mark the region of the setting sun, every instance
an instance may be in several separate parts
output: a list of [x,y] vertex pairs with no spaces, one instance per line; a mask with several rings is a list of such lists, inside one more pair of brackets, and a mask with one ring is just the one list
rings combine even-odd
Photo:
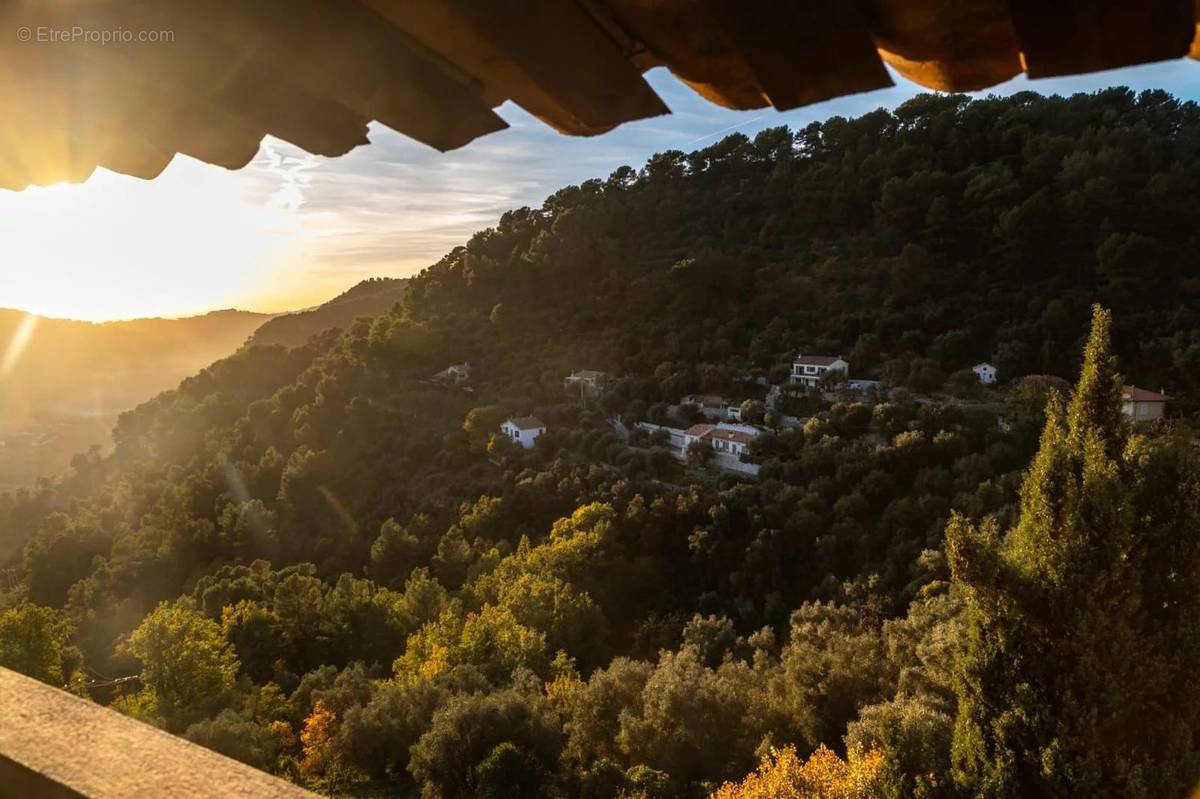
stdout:
[[284,278],[285,270],[303,265],[310,239],[284,189],[257,199],[249,177],[231,178],[225,171],[179,156],[158,180],[144,181],[101,170],[84,184],[32,188],[20,193],[0,192],[0,240],[5,244],[0,260],[0,305],[47,315],[95,321],[158,315],[175,316],[237,305],[285,307],[295,294]]

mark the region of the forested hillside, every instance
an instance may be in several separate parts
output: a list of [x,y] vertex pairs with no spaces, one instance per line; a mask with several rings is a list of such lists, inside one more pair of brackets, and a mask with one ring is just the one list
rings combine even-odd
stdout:
[[[772,779],[806,797],[1182,796],[1199,775],[1193,671],[1200,666],[1197,454],[1182,423],[1132,433],[1119,411],[1119,378],[1171,394],[1173,417],[1194,417],[1199,394],[1200,110],[1161,94],[1116,90],[1068,98],[921,96],[892,111],[727,139],[695,153],[670,152],[552,195],[540,209],[517,209],[409,281],[394,309],[294,347],[247,347],[119,419],[112,456],[80,459],[53,485],[0,497],[0,590],[0,663],[72,688],[181,735],[330,794],[444,797],[760,797]],[[891,394],[796,397],[801,426],[767,431],[753,442],[757,480],[677,464],[658,442],[609,423],[663,418],[685,392],[761,399],[799,351],[846,355],[854,377],[883,379]],[[537,414],[549,429],[529,451],[493,435],[508,414]],[[563,377],[585,367],[615,376],[592,401],[563,392]],[[962,373],[981,359],[998,365],[1003,386],[983,389]],[[439,385],[429,375],[461,361],[472,364],[470,385]]]
[[278,316],[268,321],[255,331],[248,344],[252,346],[277,344],[296,346],[303,344],[312,336],[332,328],[344,328],[358,318],[365,316],[377,316],[387,311],[402,299],[406,283],[405,279],[373,278],[361,282],[337,297],[314,308]]

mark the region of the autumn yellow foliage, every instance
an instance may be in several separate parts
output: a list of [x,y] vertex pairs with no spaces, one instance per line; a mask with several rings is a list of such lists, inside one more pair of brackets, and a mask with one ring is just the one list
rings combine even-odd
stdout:
[[856,749],[849,752],[847,760],[843,760],[823,745],[805,761],[801,762],[793,745],[780,750],[774,750],[763,758],[758,769],[738,783],[726,783],[715,792],[710,799],[874,799],[881,795],[884,766],[883,754],[876,749],[865,753]]
[[322,700],[318,700],[312,712],[306,719],[300,736],[304,756],[300,766],[302,772],[308,775],[317,775],[322,773],[329,764],[336,721],[336,713],[326,706]]

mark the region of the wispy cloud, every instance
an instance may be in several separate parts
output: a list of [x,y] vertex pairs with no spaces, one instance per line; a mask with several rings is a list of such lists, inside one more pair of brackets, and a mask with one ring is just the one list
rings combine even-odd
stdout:
[[[896,86],[781,113],[773,110],[733,111],[709,104],[661,68],[647,73],[647,80],[673,111],[672,115],[631,123],[598,137],[578,138],[560,135],[512,103],[497,109],[511,127],[447,154],[437,152],[376,124],[370,128],[371,143],[337,159],[312,156],[285,142],[268,139],[249,168],[231,173],[180,156],[161,177],[149,183],[102,173],[81,187],[60,187],[18,195],[0,194],[0,237],[6,246],[0,276],[6,303],[53,314],[101,318],[148,314],[177,314],[233,305],[273,311],[309,305],[334,295],[366,276],[409,276],[482,229],[494,225],[507,209],[541,205],[546,197],[564,186],[606,176],[621,165],[640,166],[652,154],[671,149],[689,150],[736,130],[752,136],[764,128],[785,125],[796,128],[835,116],[857,116],[880,107],[896,107],[922,90],[896,77]],[[1029,82],[1023,76],[987,92],[1004,95],[1023,90],[1063,94],[1125,84],[1135,89],[1164,88],[1183,98],[1197,99],[1200,65],[1183,60],[1070,78]]]
[[[923,90],[895,75],[896,86],[781,113],[773,110],[734,111],[711,105],[660,68],[646,77],[674,114],[629,124],[601,136],[585,138],[562,137],[511,103],[498,109],[510,128],[443,155],[377,125],[371,128],[372,143],[340,159],[312,159],[287,144],[273,142],[264,169],[275,169],[275,161],[307,158],[303,179],[296,184],[305,197],[299,215],[316,234],[306,278],[328,283],[331,290],[368,274],[406,275],[435,260],[477,230],[494,224],[503,212],[513,207],[540,205],[544,198],[563,186],[606,175],[622,164],[640,166],[649,155],[668,149],[689,149],[738,129],[751,135],[766,127],[785,125],[799,127],[834,116],[856,116],[881,107],[895,107]],[[1164,87],[1185,95],[1193,94],[1199,64],[1175,62],[1065,79],[1031,82],[1022,76],[986,93],[1006,94],[1028,89],[1049,93],[1069,93],[1125,83],[1136,88]]]

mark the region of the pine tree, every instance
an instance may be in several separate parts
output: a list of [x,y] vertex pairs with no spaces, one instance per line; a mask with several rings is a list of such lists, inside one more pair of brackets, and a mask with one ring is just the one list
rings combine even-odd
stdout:
[[1200,735],[1200,583],[1200,472],[1191,442],[1168,439],[1149,440],[1132,433],[1120,410],[1120,380],[1110,348],[1110,313],[1096,306],[1080,378],[1066,407],[1056,393],[1050,400],[1039,450],[1022,485],[1020,521],[1003,537],[993,519],[976,524],[956,515],[947,528],[947,547],[954,580],[968,607],[968,634],[957,664],[959,708],[953,750],[955,781],[970,795],[989,797],[1182,797],[1200,776],[1195,736]]

